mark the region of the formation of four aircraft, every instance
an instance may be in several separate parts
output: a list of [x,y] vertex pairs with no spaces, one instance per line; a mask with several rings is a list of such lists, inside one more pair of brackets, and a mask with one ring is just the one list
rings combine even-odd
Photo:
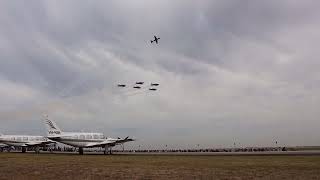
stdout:
[[[153,87],[159,86],[161,84],[157,83],[151,83],[150,86],[152,86],[148,89],[151,91],[156,91],[157,89]],[[144,84],[144,82],[136,82],[134,86],[132,87],[135,89],[141,89],[142,87],[140,86]],[[124,88],[128,86],[125,84],[118,84],[117,86],[121,88]]]
[[[128,137],[124,138],[112,138],[106,137],[101,133],[72,132],[64,132],[58,127],[54,121],[48,119],[47,115],[45,118],[45,123],[47,130],[47,136],[41,136],[19,135],[6,135],[0,134],[0,146],[6,146],[21,147],[24,154],[28,147],[33,147],[36,153],[40,153],[40,147],[44,147],[58,142],[75,147],[79,149],[79,154],[83,154],[83,148],[89,148],[100,147],[104,148],[104,154],[107,154],[109,149],[110,155],[112,152],[112,147],[123,144],[127,142],[133,141],[135,140]],[[155,91],[158,89],[153,88],[160,85],[157,83],[151,83],[149,90],[151,91]],[[144,82],[136,82],[133,88],[140,89]],[[155,42],[157,45],[160,38],[154,36],[154,40],[151,40],[151,43]],[[118,87],[126,87],[126,84],[118,84]]]

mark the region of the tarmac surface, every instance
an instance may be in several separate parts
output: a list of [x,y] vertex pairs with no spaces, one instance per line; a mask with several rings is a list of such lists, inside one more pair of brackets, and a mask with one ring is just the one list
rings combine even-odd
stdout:
[[[178,156],[278,156],[276,155],[283,156],[320,156],[320,150],[311,150],[309,151],[274,151],[252,152],[113,152],[112,155],[138,155],[136,156],[143,155],[164,155],[169,156],[167,155]],[[54,151],[56,152],[41,151],[40,154],[63,154],[78,155],[78,152],[66,152]],[[104,155],[103,152],[86,152],[85,150],[84,155]],[[26,152],[29,153],[34,153],[36,152],[30,151]],[[16,151],[12,153],[22,153],[17,151]],[[111,154],[106,154],[109,155]]]
[[138,152],[134,153],[127,153],[117,152],[113,154],[126,154],[130,155],[134,154],[139,155],[192,155],[197,156],[201,155],[208,156],[252,156],[256,156],[267,155],[265,156],[272,155],[270,156],[279,155],[320,155],[320,150],[316,150],[318,151],[274,151],[254,152],[169,152],[149,153],[142,153]]

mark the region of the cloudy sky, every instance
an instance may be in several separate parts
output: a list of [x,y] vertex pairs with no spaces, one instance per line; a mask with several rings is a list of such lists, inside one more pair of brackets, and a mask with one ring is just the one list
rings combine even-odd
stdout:
[[[131,146],[162,147],[166,144],[170,147],[193,147],[199,144],[203,147],[230,147],[235,142],[242,146],[255,146],[272,145],[277,140],[280,144],[291,145],[319,145],[320,108],[320,50],[320,0],[270,0],[266,1],[244,0],[152,0],[96,1],[75,0],[59,1],[39,0],[19,1],[5,0],[0,3],[0,132],[8,134],[46,134],[41,115],[46,114],[66,131],[99,131],[108,136],[132,136],[140,140]],[[152,93],[146,89],[138,90],[131,88],[136,81],[146,81],[145,89],[153,81],[161,84],[158,91]],[[161,37],[159,45],[150,44],[153,34]],[[117,83],[129,84],[128,88],[116,88]]]

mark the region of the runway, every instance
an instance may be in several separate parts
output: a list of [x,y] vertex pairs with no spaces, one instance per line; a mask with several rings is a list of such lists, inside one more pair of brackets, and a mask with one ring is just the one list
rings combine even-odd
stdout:
[[[320,156],[320,150],[311,150],[309,151],[275,151],[253,152],[114,152],[110,155],[115,155],[140,156]],[[57,154],[74,155],[78,155],[78,152],[68,152],[54,151],[56,152],[41,151],[40,154],[51,154],[53,155]],[[99,155],[103,156],[103,152],[86,152],[85,150],[84,155]],[[16,151],[10,152],[12,153],[20,153],[22,152]],[[29,153],[34,153],[36,152],[31,151],[26,152]],[[104,156],[111,156],[108,154]]]
[[113,154],[133,155],[171,155],[175,156],[178,155],[197,156],[271,156],[280,155],[293,156],[302,155],[319,156],[320,154],[320,150],[316,150],[318,151],[274,151],[254,152],[167,152],[151,153],[145,152],[147,153],[143,153],[137,152],[133,153],[119,152]]

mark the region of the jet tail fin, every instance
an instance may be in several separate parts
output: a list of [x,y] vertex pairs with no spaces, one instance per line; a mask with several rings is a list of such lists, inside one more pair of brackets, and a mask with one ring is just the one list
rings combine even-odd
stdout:
[[48,116],[46,116],[44,122],[45,120],[45,124],[47,129],[47,134],[49,137],[52,136],[58,136],[62,134],[62,131],[61,130],[53,120],[48,119]]

